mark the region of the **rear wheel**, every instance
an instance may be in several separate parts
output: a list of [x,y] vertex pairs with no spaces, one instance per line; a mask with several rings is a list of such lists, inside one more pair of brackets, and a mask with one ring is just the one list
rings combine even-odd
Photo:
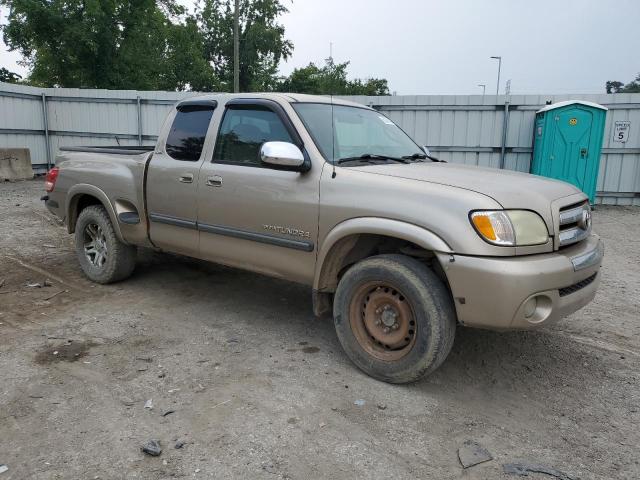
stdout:
[[417,260],[403,255],[382,255],[363,260],[349,269],[339,283],[334,300],[334,321],[338,337],[346,353],[357,366],[374,378],[393,383],[405,383],[417,380],[438,368],[450,352],[455,334],[456,318],[452,300],[447,288],[429,268]]
[[135,268],[136,254],[136,247],[125,244],[118,239],[108,214],[104,207],[100,205],[92,205],[82,210],[76,223],[75,234],[76,253],[82,269],[86,276],[94,282],[105,284],[115,282],[129,277]]

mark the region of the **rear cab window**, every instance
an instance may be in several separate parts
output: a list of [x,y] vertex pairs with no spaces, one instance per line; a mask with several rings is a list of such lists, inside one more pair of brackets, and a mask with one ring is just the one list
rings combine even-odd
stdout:
[[173,159],[183,161],[190,161],[194,162],[200,159],[205,141],[207,132],[213,113],[215,107],[210,105],[179,105],[167,138],[165,149],[167,154]]

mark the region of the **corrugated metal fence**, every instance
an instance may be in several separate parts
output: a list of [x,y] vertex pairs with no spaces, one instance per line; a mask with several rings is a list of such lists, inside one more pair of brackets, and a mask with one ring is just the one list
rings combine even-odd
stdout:
[[104,145],[142,145],[153,144],[168,110],[180,99],[194,93],[120,91],[102,90],[35,88],[4,83],[0,83],[0,147],[30,147],[33,166],[37,171],[53,161],[59,146]]
[[[598,95],[574,95],[438,96],[343,97],[377,108],[394,120],[419,143],[427,146],[439,157],[451,162],[529,171],[531,159],[535,112],[549,101],[554,102],[572,99],[588,100],[608,107],[598,187],[598,203],[640,206],[640,94]],[[59,146],[96,145],[132,145],[153,144],[167,112],[176,101],[195,93],[122,91],[67,89],[43,89],[0,83],[0,147],[30,147],[35,169],[43,169],[52,161]],[[614,143],[613,134],[615,121],[630,121],[629,137],[626,143]]]

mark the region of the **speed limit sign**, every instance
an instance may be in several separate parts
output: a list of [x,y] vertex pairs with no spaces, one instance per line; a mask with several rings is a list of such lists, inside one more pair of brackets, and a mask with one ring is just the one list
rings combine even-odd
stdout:
[[625,143],[627,142],[629,136],[630,126],[631,121],[615,121],[614,125],[613,140],[614,142]]

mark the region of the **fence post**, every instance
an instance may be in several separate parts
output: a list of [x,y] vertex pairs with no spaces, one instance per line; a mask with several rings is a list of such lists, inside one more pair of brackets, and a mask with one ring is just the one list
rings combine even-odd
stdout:
[[505,165],[506,145],[507,138],[509,119],[509,112],[510,96],[505,94],[504,112],[503,127],[502,131],[501,150],[500,163],[499,168],[503,170]]
[[140,96],[137,96],[137,118],[138,128],[137,126],[138,132],[138,145],[142,147],[142,129],[141,100]]
[[47,172],[51,167],[51,153],[49,132],[48,121],[47,105],[46,98],[46,94],[44,91],[42,94],[42,103],[43,119],[45,138],[46,151],[47,167]]

